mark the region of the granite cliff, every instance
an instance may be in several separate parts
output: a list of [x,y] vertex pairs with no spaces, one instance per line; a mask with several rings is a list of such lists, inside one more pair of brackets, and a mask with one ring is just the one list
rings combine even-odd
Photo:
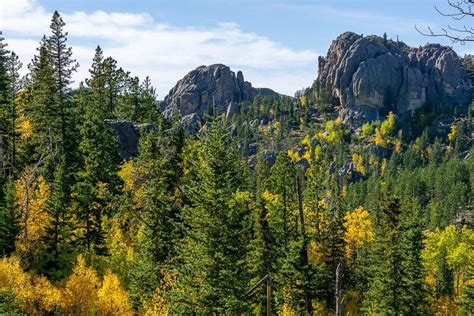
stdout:
[[350,32],[345,32],[332,42],[326,57],[319,57],[318,80],[317,89],[329,92],[334,102],[342,107],[342,113],[345,118],[349,118],[353,116],[363,116],[363,120],[371,120],[390,111],[401,113],[416,109],[427,103],[441,103],[455,106],[469,104],[472,100],[472,84],[460,58],[451,48],[437,44],[429,44],[419,48],[412,48],[402,42],[394,41],[375,36],[363,36]]
[[177,113],[184,118],[184,121],[191,120],[190,117],[186,118],[186,116],[200,117],[208,111],[209,106],[215,106],[218,113],[225,113],[228,109],[232,112],[236,111],[240,102],[247,101],[251,102],[256,95],[269,96],[278,96],[279,94],[270,89],[262,88],[253,88],[250,82],[245,81],[241,70],[236,74],[227,66],[220,64],[216,64],[208,66],[201,66],[190,72],[181,79],[177,83],[170,91],[160,106],[167,118]]

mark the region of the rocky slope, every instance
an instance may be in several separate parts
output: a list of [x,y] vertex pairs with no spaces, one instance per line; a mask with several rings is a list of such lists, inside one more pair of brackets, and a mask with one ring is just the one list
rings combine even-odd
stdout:
[[[274,90],[263,88],[253,88],[250,82],[245,81],[241,70],[236,74],[227,66],[220,64],[216,64],[208,66],[201,66],[190,72],[176,84],[165,98],[161,106],[165,116],[169,117],[176,113],[184,117],[188,116],[201,117],[203,113],[207,113],[209,105],[214,105],[219,113],[225,113],[229,107],[229,111],[235,111],[239,102],[246,101],[252,101],[256,95],[269,96],[279,96]],[[190,120],[190,117],[183,119]]]
[[376,36],[365,37],[351,32],[347,32],[340,35],[331,45],[326,57],[320,57],[318,74],[319,88],[328,91],[337,103],[341,105],[346,116],[363,115],[365,120],[371,120],[390,110],[400,113],[417,108],[428,102],[434,103],[439,101],[446,104],[459,105],[469,104],[472,100],[472,86],[469,78],[462,64],[462,59],[449,47],[442,46],[438,44],[431,44],[418,48],[412,48],[401,42],[386,40]]

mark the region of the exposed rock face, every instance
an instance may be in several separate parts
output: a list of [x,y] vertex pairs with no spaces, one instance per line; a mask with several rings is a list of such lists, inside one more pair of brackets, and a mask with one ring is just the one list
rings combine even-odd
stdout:
[[107,125],[113,130],[114,130],[117,135],[119,143],[119,154],[122,159],[128,159],[134,157],[138,155],[138,146],[140,137],[145,133],[151,131],[156,131],[157,129],[155,125],[149,124],[138,124],[123,120],[106,120]]
[[231,119],[234,115],[239,113],[240,109],[240,103],[236,102],[230,102],[227,108],[226,115],[226,119]]
[[[263,88],[253,88],[251,83],[245,81],[241,70],[236,74],[227,66],[220,64],[215,64],[210,66],[202,66],[188,73],[184,78],[180,80],[165,98],[161,106],[164,111],[164,115],[168,117],[177,112],[182,116],[189,115],[195,113],[200,116],[207,111],[210,105],[214,105],[220,113],[224,113],[232,102],[237,103],[244,101],[252,101],[256,95],[271,96],[278,96],[278,94],[272,90]],[[236,108],[234,104],[230,108],[232,113]]]
[[376,118],[380,112],[391,110],[399,113],[408,111],[419,107],[428,102],[441,102],[455,105],[471,103],[472,97],[472,84],[463,66],[462,61],[452,49],[438,44],[430,44],[420,48],[411,48],[401,42],[395,42],[388,39],[385,43],[382,38],[375,36],[364,37],[351,32],[347,32],[340,35],[330,46],[327,56],[319,58],[319,64],[318,77],[321,89],[325,89],[338,101],[348,115],[358,112],[364,115],[369,120]]

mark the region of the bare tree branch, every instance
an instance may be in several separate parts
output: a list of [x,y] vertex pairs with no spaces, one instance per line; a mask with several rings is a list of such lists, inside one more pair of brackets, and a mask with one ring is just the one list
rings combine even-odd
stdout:
[[[441,31],[435,32],[429,27],[427,27],[427,31],[422,31],[415,24],[415,29],[421,34],[425,36],[434,37],[442,37],[450,39],[453,43],[457,43],[464,44],[467,42],[474,42],[474,27],[465,25],[461,27],[453,27],[449,25],[445,28],[441,28]],[[453,12],[446,12],[441,10],[435,5],[435,9],[441,16],[449,17],[457,21],[463,20],[466,17],[474,17],[474,0],[447,0],[448,5],[453,9]]]

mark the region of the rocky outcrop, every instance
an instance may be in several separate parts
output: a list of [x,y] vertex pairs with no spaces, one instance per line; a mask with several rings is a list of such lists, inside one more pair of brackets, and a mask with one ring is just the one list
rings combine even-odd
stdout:
[[128,159],[134,157],[138,155],[138,150],[139,140],[142,135],[147,132],[152,131],[157,131],[156,125],[148,124],[138,124],[123,120],[106,120],[106,124],[116,133],[119,143],[119,154],[122,159]]
[[326,57],[320,57],[318,75],[319,88],[328,91],[336,102],[342,106],[345,115],[361,115],[370,120],[377,118],[380,113],[385,113],[390,110],[399,113],[415,109],[427,103],[441,102],[446,104],[461,105],[470,103],[472,99],[472,84],[462,64],[462,59],[449,47],[442,46],[438,44],[431,44],[418,48],[412,48],[403,43],[372,36],[365,37],[351,32],[347,32],[340,35],[331,45]]
[[263,88],[253,88],[250,82],[245,81],[241,70],[236,74],[227,66],[220,64],[215,64],[208,66],[202,66],[190,72],[178,82],[165,98],[161,106],[166,117],[170,117],[177,113],[181,116],[186,116],[194,113],[200,116],[208,111],[209,106],[213,105],[218,113],[225,113],[228,108],[228,116],[235,114],[237,104],[243,101],[252,101],[256,95],[269,96],[278,96],[278,94],[272,90]]

